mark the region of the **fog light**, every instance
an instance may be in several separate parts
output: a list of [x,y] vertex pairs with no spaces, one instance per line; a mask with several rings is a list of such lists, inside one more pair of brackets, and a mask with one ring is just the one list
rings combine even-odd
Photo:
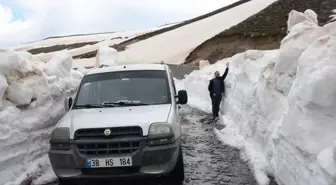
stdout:
[[52,151],[53,150],[70,150],[71,146],[70,144],[62,143],[56,143],[58,144],[54,143],[50,145]]

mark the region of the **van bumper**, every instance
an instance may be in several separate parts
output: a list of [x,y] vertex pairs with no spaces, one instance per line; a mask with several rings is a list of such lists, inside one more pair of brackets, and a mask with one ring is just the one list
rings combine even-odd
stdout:
[[132,157],[132,166],[130,167],[95,168],[88,168],[86,162],[86,158],[99,158],[99,156],[87,155],[80,153],[76,144],[71,144],[71,149],[66,151],[62,150],[49,150],[49,158],[53,169],[57,177],[62,180],[93,179],[123,179],[136,178],[159,177],[166,176],[173,170],[176,165],[181,144],[180,138],[177,138],[173,144],[158,146],[147,146],[147,139],[140,142],[139,149],[131,154],[103,156],[106,157]]

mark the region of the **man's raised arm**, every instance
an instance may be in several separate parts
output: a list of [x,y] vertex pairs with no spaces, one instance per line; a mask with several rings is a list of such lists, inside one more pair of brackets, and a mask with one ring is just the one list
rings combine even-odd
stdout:
[[221,77],[222,81],[223,79],[224,81],[227,76],[229,71],[229,63],[226,64],[226,69],[224,73]]

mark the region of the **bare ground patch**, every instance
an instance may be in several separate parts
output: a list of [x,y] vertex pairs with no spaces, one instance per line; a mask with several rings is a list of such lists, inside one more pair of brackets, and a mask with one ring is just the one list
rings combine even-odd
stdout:
[[296,10],[302,12],[308,9],[314,10],[318,15],[320,25],[326,24],[330,19],[330,15],[332,14],[332,10],[336,7],[336,0],[280,0],[275,2],[263,10],[247,19],[239,24],[227,30],[223,30],[223,32],[204,42],[194,49],[185,60],[185,64],[194,64],[201,60],[208,60],[212,63],[224,58],[231,57],[236,54],[252,49],[267,50],[279,48],[281,40],[287,35],[287,25],[288,15],[291,10]]
[[43,53],[47,53],[59,51],[67,49],[73,49],[82,47],[88,45],[93,45],[99,43],[97,42],[83,42],[83,43],[65,44],[61,45],[57,45],[46,47],[37,48],[31,49],[26,52],[28,52],[34,55],[37,54]]
[[284,37],[280,36],[270,36],[264,37],[260,36],[252,37],[241,35],[233,35],[229,36],[217,36],[200,45],[197,50],[195,50],[189,54],[189,55],[186,59],[186,64],[191,64],[197,65],[200,60],[208,60],[212,64],[216,62],[221,59],[230,57],[238,53],[244,52],[244,51],[252,49],[262,50],[275,49],[279,48],[281,39]]

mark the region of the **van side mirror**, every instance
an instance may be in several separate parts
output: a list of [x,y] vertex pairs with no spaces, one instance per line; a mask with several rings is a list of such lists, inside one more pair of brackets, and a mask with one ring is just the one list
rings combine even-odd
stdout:
[[69,111],[73,103],[73,101],[72,97],[67,97],[64,101],[64,107],[66,111]]
[[188,100],[188,96],[186,91],[184,90],[180,90],[179,92],[178,90],[178,95],[176,97],[178,98],[178,102],[176,103],[181,104],[187,104]]

